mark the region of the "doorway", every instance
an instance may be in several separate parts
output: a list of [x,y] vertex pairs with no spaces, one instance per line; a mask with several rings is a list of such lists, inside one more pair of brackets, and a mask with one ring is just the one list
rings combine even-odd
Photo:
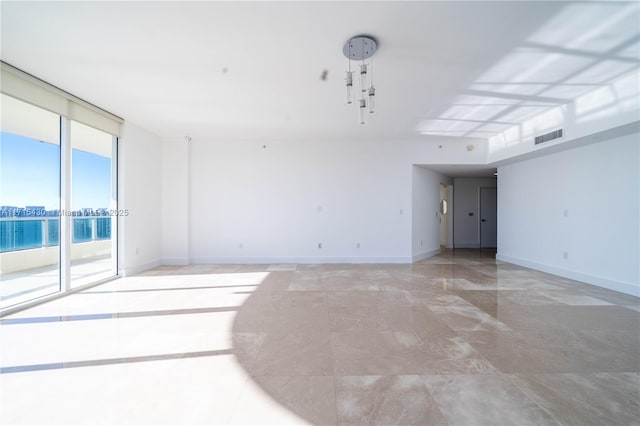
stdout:
[[440,186],[440,197],[439,208],[440,230],[440,246],[446,246],[447,236],[447,226],[448,208],[447,193],[447,189],[446,185],[441,183]]
[[453,218],[452,214],[453,206],[453,185],[441,183],[440,186],[439,221],[439,226],[440,246],[443,246],[447,248],[453,248]]
[[480,187],[480,248],[497,248],[497,188],[493,187]]

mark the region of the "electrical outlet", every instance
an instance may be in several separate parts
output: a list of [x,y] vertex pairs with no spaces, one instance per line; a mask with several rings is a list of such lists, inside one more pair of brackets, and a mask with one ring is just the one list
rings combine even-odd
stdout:
[[238,247],[241,249],[243,248],[243,243],[240,243]]
[[360,243],[357,243],[356,246],[356,248],[360,248]]
[[568,258],[568,252],[565,251],[563,254],[563,257],[566,261]]
[[569,210],[567,209],[566,208],[563,212],[563,216],[566,217],[570,216],[569,215]]
[[403,211],[401,208],[399,212],[401,216],[402,214],[403,216]]
[[135,249],[135,254],[138,255],[140,254],[140,249],[138,248]]
[[421,248],[423,245],[423,240],[421,240],[421,243],[420,241],[421,244]]

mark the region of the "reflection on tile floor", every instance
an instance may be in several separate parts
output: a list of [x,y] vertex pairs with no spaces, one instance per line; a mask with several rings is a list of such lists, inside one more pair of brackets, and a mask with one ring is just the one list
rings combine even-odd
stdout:
[[139,275],[111,282],[2,318],[0,328],[0,415],[3,424],[300,424],[557,425],[640,425],[640,299],[496,261],[492,252],[457,250],[411,265],[199,265],[157,268]]

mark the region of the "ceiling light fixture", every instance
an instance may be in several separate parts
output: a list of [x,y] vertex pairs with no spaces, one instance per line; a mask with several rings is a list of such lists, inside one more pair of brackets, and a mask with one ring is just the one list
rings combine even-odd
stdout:
[[[347,104],[352,104],[355,96],[359,95],[358,105],[359,107],[359,120],[360,124],[365,124],[365,113],[368,107],[369,113],[374,113],[375,109],[375,94],[376,90],[373,83],[373,64],[372,57],[377,49],[377,42],[373,37],[364,35],[359,35],[348,40],[343,47],[343,53],[348,59],[348,69],[346,73]],[[358,62],[359,60],[360,78],[359,90],[354,91],[353,74],[351,67],[351,61]]]

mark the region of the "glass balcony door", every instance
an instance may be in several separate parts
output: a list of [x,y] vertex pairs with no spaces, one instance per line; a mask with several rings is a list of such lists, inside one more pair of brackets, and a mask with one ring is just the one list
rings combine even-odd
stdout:
[[100,281],[117,275],[117,137],[2,94],[0,98],[1,127],[0,146],[0,309],[5,310],[26,302]]
[[0,308],[4,309],[30,300],[60,292],[60,223],[59,219],[60,205],[61,148],[60,139],[60,116],[4,95],[3,94],[0,98],[2,114],[2,127],[0,137]]
[[72,237],[70,271],[71,289],[115,275],[115,256],[116,250],[114,246],[117,209],[115,186],[115,161],[116,141],[112,135],[71,120],[70,125],[71,159],[71,202],[72,218],[71,231]]

